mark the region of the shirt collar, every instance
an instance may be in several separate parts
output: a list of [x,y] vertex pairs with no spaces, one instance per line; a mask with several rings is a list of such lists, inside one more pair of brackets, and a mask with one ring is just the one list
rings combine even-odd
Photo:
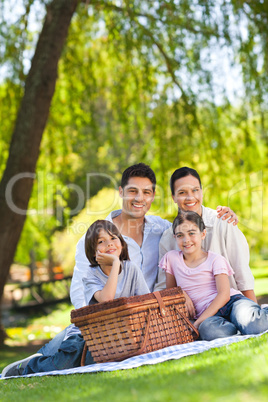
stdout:
[[[119,209],[114,211],[113,211],[108,215],[106,219],[111,221],[115,218],[121,214],[122,210],[123,209]],[[150,226],[150,228],[153,224],[152,220],[150,216],[146,216],[144,217],[145,219],[145,227],[148,226]]]

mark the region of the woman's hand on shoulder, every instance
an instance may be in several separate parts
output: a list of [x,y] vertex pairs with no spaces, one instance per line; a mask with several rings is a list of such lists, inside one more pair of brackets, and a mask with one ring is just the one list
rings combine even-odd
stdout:
[[236,214],[228,207],[224,206],[219,206],[216,208],[217,214],[218,212],[217,218],[221,218],[222,216],[222,220],[227,220],[228,224],[233,223],[234,226],[238,224],[238,218]]

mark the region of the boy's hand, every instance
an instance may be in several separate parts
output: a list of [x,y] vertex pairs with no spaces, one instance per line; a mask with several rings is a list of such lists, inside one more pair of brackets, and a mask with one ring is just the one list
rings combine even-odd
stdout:
[[234,226],[237,225],[238,221],[238,218],[236,214],[228,207],[222,206],[218,206],[216,209],[216,210],[218,213],[217,217],[220,218],[223,216],[222,220],[227,220],[228,223],[233,223]]
[[112,266],[115,261],[119,261],[119,257],[113,254],[106,253],[102,253],[98,251],[96,253],[96,257],[95,257],[97,262],[101,265],[101,264],[104,265]]

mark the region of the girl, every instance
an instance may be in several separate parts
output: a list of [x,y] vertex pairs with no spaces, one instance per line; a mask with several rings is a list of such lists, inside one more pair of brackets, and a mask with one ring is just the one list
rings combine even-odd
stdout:
[[261,307],[253,301],[243,296],[241,292],[230,287],[228,277],[233,274],[233,270],[225,258],[210,251],[206,252],[201,248],[201,243],[206,235],[205,225],[200,215],[195,212],[180,212],[173,222],[173,232],[178,246],[181,251],[173,250],[166,253],[158,265],[166,271],[166,279],[167,289],[179,285],[189,295],[193,302],[196,312],[194,325],[199,331],[201,340],[212,340],[216,338],[234,335],[239,333],[244,334],[258,334],[268,329],[268,308],[261,309]]
[[[88,271],[88,276],[83,280],[85,296],[87,304],[108,301],[115,298],[146,294],[150,292],[142,273],[129,259],[127,245],[123,238],[114,224],[108,221],[102,220],[98,220],[91,225],[86,234],[85,241],[85,251],[88,259],[91,265]],[[68,328],[65,340],[61,344],[59,351],[51,356],[42,356],[31,357],[18,362],[15,362],[5,368],[2,373],[2,377],[17,376],[26,374],[71,368],[80,366],[83,349],[85,343],[78,328],[73,325]],[[89,351],[87,353],[86,360],[86,364],[93,364],[94,362]]]

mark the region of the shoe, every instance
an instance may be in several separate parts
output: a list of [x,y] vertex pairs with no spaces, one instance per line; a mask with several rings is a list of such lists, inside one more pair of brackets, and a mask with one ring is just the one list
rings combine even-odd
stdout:
[[37,353],[19,361],[14,362],[5,367],[2,372],[1,377],[2,378],[14,376],[18,376],[22,375],[25,368],[31,359],[38,356],[42,356],[42,354],[41,353]]

